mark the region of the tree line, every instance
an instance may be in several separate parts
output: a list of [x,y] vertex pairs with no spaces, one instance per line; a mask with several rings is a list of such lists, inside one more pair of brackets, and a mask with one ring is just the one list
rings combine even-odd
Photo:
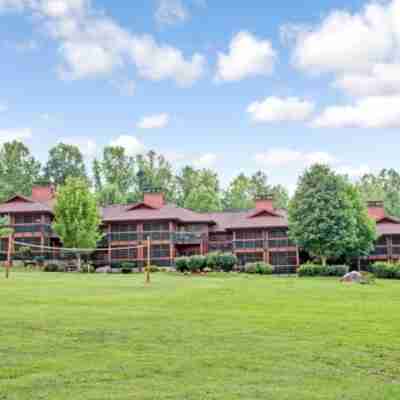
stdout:
[[[22,142],[12,141],[3,144],[0,149],[0,202],[17,193],[29,196],[34,184],[62,186],[68,177],[83,178],[95,195],[100,206],[141,201],[144,190],[159,190],[165,193],[167,200],[175,203],[179,206],[202,212],[209,212],[233,209],[248,209],[254,207],[254,199],[258,197],[273,196],[276,208],[288,208],[289,196],[284,185],[270,185],[266,173],[259,171],[250,176],[241,173],[231,181],[226,189],[222,188],[218,174],[211,169],[198,169],[188,165],[176,172],[171,164],[164,156],[153,151],[131,157],[123,147],[113,146],[105,147],[100,157],[95,158],[92,165],[87,168],[83,155],[77,146],[61,143],[50,149],[47,161],[42,165]],[[387,213],[400,218],[400,174],[393,169],[384,169],[377,174],[366,174],[355,185],[363,200],[384,200]]]
[[69,177],[83,179],[95,195],[99,205],[126,204],[142,200],[143,191],[158,190],[164,193],[168,201],[175,203],[179,206],[201,212],[211,212],[232,209],[246,209],[254,207],[254,199],[258,197],[273,196],[276,207],[286,208],[289,198],[287,190],[281,185],[270,185],[266,174],[260,171],[250,176],[240,174],[232,180],[227,189],[223,190],[217,173],[210,169],[197,169],[188,165],[176,172],[170,162],[162,155],[152,151],[134,156],[129,155],[123,147],[113,146],[106,146],[100,157],[96,158],[88,170],[83,155],[77,146],[61,143],[50,149],[46,163],[42,165],[31,153],[28,147],[19,141],[4,143],[0,150],[0,202],[17,193],[29,196],[34,185],[46,185],[51,184],[57,187],[63,186]]

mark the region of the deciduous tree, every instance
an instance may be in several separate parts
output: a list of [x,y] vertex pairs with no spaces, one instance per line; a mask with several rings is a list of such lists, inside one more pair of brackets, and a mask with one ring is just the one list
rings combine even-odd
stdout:
[[44,176],[48,181],[57,186],[59,185],[63,185],[68,177],[81,178],[88,180],[84,161],[82,153],[77,146],[61,143],[59,143],[49,151],[49,157],[44,170]]
[[[95,248],[97,243],[102,237],[99,227],[101,223],[101,218],[99,210],[97,206],[95,195],[90,192],[86,180],[79,178],[67,178],[65,185],[59,187],[56,197],[56,202],[54,210],[55,220],[54,218],[53,228],[60,238],[64,246],[68,248],[81,249],[90,249]],[[78,269],[80,269],[80,254],[78,250]]]

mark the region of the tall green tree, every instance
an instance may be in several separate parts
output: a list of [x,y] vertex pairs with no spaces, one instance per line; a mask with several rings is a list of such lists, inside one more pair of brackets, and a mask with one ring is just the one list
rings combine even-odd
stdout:
[[215,172],[209,169],[195,169],[190,166],[185,166],[181,171],[177,177],[177,204],[182,207],[186,207],[195,211],[206,211],[208,212],[221,210],[221,203],[220,188],[218,176]]
[[400,175],[395,169],[383,169],[377,174],[367,174],[362,177],[357,184],[362,196],[365,201],[375,201],[380,200],[384,201],[386,212],[390,215],[400,218]]
[[172,201],[176,201],[177,197],[177,186],[176,177],[170,163],[166,160],[164,156],[150,150],[147,154],[143,155],[141,154],[136,156],[136,163],[138,171],[136,175],[136,195],[139,199],[144,191],[162,191],[165,195],[167,200]]
[[134,188],[136,176],[135,159],[127,154],[125,148],[120,146],[106,146],[103,151],[102,158],[93,162],[93,172],[95,187],[99,192],[106,188],[114,187],[121,195],[125,195]]
[[263,171],[259,171],[249,177],[242,173],[237,176],[230,184],[228,188],[224,193],[223,198],[223,204],[225,209],[247,209],[254,208],[255,204],[255,199],[259,198],[272,196],[274,200],[274,206],[277,208],[287,208],[289,196],[287,190],[281,185],[274,186],[269,184],[267,175]]
[[57,186],[63,185],[68,177],[81,178],[88,180],[83,156],[78,146],[61,143],[59,143],[49,151],[49,157],[44,169],[44,177],[51,183]]
[[298,245],[306,250],[313,256],[320,258],[324,266],[329,258],[336,258],[361,252],[367,247],[364,240],[360,240],[360,233],[368,230],[370,226],[369,219],[365,219],[366,209],[362,207],[362,201],[357,192],[349,189],[349,183],[344,177],[337,174],[325,165],[316,164],[308,169],[300,178],[296,192],[289,205],[289,233],[292,240],[296,241]]
[[125,204],[127,201],[127,195],[122,194],[119,190],[118,185],[109,184],[104,186],[98,191],[96,191],[96,197],[99,205],[104,206],[119,204]]
[[78,268],[80,271],[81,265],[81,259],[79,249],[90,249],[95,248],[102,235],[99,228],[101,223],[101,216],[97,204],[95,195],[89,190],[86,180],[81,178],[73,178],[69,177],[66,181],[65,185],[59,187],[56,197],[56,202],[54,210],[54,215],[53,230],[57,233],[65,247],[77,249]]
[[17,193],[28,196],[31,194],[32,187],[39,177],[40,173],[41,165],[31,154],[28,148],[21,141],[11,141],[13,142],[4,143],[0,150],[0,200],[4,200]]

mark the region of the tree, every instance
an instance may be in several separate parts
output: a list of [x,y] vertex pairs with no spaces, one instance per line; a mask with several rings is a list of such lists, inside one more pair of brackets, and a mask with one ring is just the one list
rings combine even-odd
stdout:
[[68,177],[81,178],[88,181],[85,165],[82,154],[77,146],[61,143],[59,143],[49,151],[49,158],[44,169],[44,176],[48,181],[57,186],[64,185]]
[[140,198],[142,193],[146,191],[160,191],[164,193],[168,201],[176,201],[177,195],[177,186],[176,177],[173,171],[171,164],[166,160],[164,156],[160,155],[153,151],[149,151],[146,155],[136,155],[136,163],[138,171],[136,175],[136,197]]
[[21,142],[17,141],[5,143],[0,150],[0,200],[4,200],[17,193],[28,196],[31,195],[32,187],[39,177],[41,165],[30,153],[29,149]]
[[374,244],[377,238],[376,222],[368,216],[368,209],[365,202],[362,197],[360,191],[353,185],[349,184],[347,185],[348,195],[352,202],[354,215],[356,220],[356,225],[357,229],[356,238],[353,242],[350,242],[348,247],[346,250],[346,254],[348,257],[357,258],[359,262],[361,256],[368,256],[374,248]]
[[209,187],[202,185],[193,190],[188,195],[185,200],[184,207],[198,212],[215,212],[221,210],[221,204],[217,192]]
[[188,208],[197,211],[212,212],[221,210],[221,205],[219,184],[218,175],[213,171],[209,169],[195,169],[189,166],[185,166],[177,177],[177,204],[182,207]]
[[233,180],[224,194],[223,200],[224,208],[227,209],[249,209],[255,207],[255,199],[272,196],[274,203],[274,207],[279,208],[287,208],[289,196],[287,190],[281,185],[273,186],[269,185],[267,175],[261,171],[259,171],[249,177],[244,174],[239,175]]
[[96,192],[96,197],[99,205],[104,206],[118,204],[125,204],[127,200],[127,196],[122,194],[119,190],[118,186],[116,185],[108,184],[110,185],[103,186],[100,190]]
[[367,234],[361,239],[360,234],[367,232],[371,227],[361,200],[358,193],[350,188],[349,183],[344,177],[333,172],[328,166],[317,164],[307,170],[300,178],[297,190],[289,206],[289,237],[313,256],[319,257],[324,266],[329,258],[336,258],[361,252],[368,247],[366,243]]
[[94,160],[93,165],[93,171],[95,186],[97,191],[101,191],[105,187],[114,187],[122,195],[126,195],[131,190],[132,190],[135,183],[136,176],[135,163],[135,159],[127,154],[124,147],[116,146],[106,146],[103,151],[103,156],[101,160]]
[[357,184],[362,196],[365,201],[376,201],[380,200],[384,201],[385,209],[388,214],[396,217],[400,217],[400,174],[393,169],[383,169],[377,174],[368,174],[363,176]]
[[[90,192],[86,180],[81,178],[73,178],[69,177],[66,181],[65,185],[61,186],[58,190],[56,197],[56,202],[54,210],[55,220],[54,218],[53,228],[60,238],[64,246],[68,248],[81,249],[90,249],[95,248],[98,242],[102,237],[99,227],[101,223],[101,218],[99,210],[97,206],[95,195]],[[79,250],[78,252],[78,268],[80,271],[81,265],[81,260]]]

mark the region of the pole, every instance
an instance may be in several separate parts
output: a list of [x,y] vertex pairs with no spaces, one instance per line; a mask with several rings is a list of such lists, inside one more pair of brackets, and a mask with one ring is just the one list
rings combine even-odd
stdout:
[[7,280],[9,277],[10,272],[11,262],[12,239],[12,235],[10,235],[8,239],[8,244],[7,257],[7,261],[5,266],[6,270],[5,271],[5,276]]
[[150,234],[147,239],[147,259],[145,271],[145,282],[146,284],[150,284],[150,269],[151,251],[151,243]]

